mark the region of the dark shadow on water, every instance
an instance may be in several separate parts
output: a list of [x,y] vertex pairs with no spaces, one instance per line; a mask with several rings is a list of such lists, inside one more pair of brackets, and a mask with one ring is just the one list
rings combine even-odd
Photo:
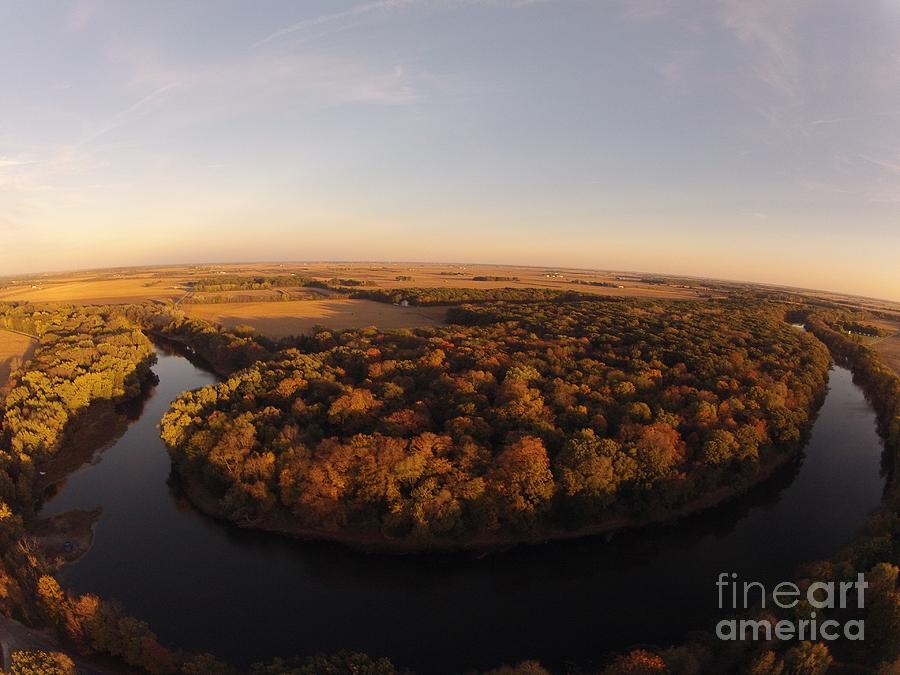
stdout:
[[146,403],[150,399],[159,380],[154,372],[142,383],[139,395],[124,402],[114,405],[104,401],[96,402],[69,422],[64,434],[63,450],[41,466],[42,478],[37,510],[53,499],[64,487],[69,475],[87,465],[100,463],[105,451],[114,446],[128,430],[131,424],[141,418]]

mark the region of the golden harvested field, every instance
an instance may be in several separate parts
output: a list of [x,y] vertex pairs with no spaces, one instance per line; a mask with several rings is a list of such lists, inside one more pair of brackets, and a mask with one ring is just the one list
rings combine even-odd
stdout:
[[177,282],[169,279],[157,279],[142,275],[125,278],[60,278],[33,279],[20,283],[8,284],[0,289],[0,301],[61,302],[77,304],[116,304],[157,300],[176,299],[185,293],[176,287]]
[[[333,279],[354,279],[368,284],[363,288],[434,287],[494,288],[505,287],[521,288],[540,287],[606,295],[684,299],[697,298],[710,294],[700,281],[672,280],[665,284],[649,283],[641,275],[532,267],[411,263],[255,263],[251,264],[215,264],[130,268],[38,275],[0,280],[0,301],[61,302],[77,304],[119,304],[151,301],[169,303],[183,299],[192,282],[212,277],[238,275],[247,277],[290,274],[325,281]],[[277,290],[235,291],[224,293],[195,293],[182,307],[188,314],[230,327],[240,324],[253,326],[259,333],[274,337],[307,332],[316,325],[337,329],[375,325],[384,329],[432,326],[443,322],[446,308],[401,307],[361,300],[328,299],[332,291],[325,289],[282,288]],[[285,293],[321,296],[321,300],[258,302],[254,300]],[[475,276],[502,277],[500,281],[475,281]],[[206,297],[227,302],[196,303]]]
[[[306,332],[317,324],[336,329],[374,325],[386,329],[436,325],[442,323],[446,308],[406,308],[360,300],[328,299],[334,291],[327,289],[293,288],[186,293],[194,281],[222,276],[256,277],[293,275],[319,280],[352,279],[366,283],[360,288],[383,289],[407,287],[446,288],[544,288],[602,295],[680,300],[722,297],[732,290],[753,287],[749,284],[732,284],[692,278],[566,268],[508,266],[475,264],[401,263],[356,262],[352,263],[315,262],[176,265],[37,275],[0,280],[0,301],[67,302],[77,304],[103,304],[153,302],[171,303],[192,295],[181,307],[189,314],[228,326],[243,324],[253,326],[262,334],[275,337]],[[884,311],[897,311],[898,304],[814,291],[798,291],[803,294]],[[888,338],[879,349],[896,364],[897,340]],[[265,302],[260,300],[286,294],[297,296],[307,294],[320,299]],[[502,280],[476,281],[474,277],[498,277]],[[196,302],[203,299],[228,302]]]
[[887,364],[893,368],[898,375],[900,375],[900,319],[893,321],[884,320],[871,322],[879,327],[888,330],[893,330],[894,334],[885,338],[875,340],[872,346],[882,357]]
[[0,388],[5,384],[10,373],[13,360],[18,357],[23,359],[27,357],[36,345],[35,341],[25,336],[0,329]]
[[[77,304],[110,304],[149,301],[174,301],[184,294],[185,284],[198,279],[224,275],[256,276],[294,274],[318,279],[351,278],[366,282],[377,288],[419,287],[472,287],[481,288],[512,287],[517,288],[540,287],[616,296],[685,299],[703,297],[708,291],[701,280],[671,280],[666,284],[648,283],[638,274],[535,267],[414,263],[258,263],[246,264],[195,265],[124,269],[40,275],[0,281],[0,301],[65,302]],[[505,281],[474,281],[474,276],[515,277]],[[580,282],[604,282],[610,286],[593,286]]]
[[892,367],[899,376],[900,374],[900,334],[884,339],[874,347],[882,356],[886,363]]
[[[270,264],[217,266],[216,271],[231,274],[294,274],[322,279],[351,278],[368,282],[378,288],[421,287],[493,288],[508,287],[518,288],[539,287],[627,297],[698,298],[703,291],[699,282],[684,280],[668,285],[659,285],[642,282],[640,275],[627,273],[596,272],[583,270],[536,267],[418,263],[310,263],[306,264]],[[473,281],[474,276],[512,277],[516,279],[503,281]],[[579,282],[608,282],[612,287],[592,286]]]
[[192,304],[181,306],[188,315],[214,322],[229,328],[239,325],[251,325],[258,333],[274,338],[305,333],[318,324],[331,329],[359,328],[374,325],[384,329],[424,327],[440,325],[446,313],[447,307],[403,307],[366,300],[334,299],[330,300],[196,305]]

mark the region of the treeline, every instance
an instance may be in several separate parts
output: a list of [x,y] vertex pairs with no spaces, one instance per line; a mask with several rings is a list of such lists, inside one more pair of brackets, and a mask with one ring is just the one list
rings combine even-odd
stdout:
[[26,366],[12,375],[12,387],[0,406],[0,467],[0,497],[8,502],[28,503],[36,463],[49,459],[56,453],[72,420],[96,401],[120,402],[138,395],[155,357],[152,345],[136,326],[123,317],[96,309],[65,307],[36,308],[26,305],[1,305],[0,310],[0,325],[38,335],[39,342]]
[[216,304],[262,302],[280,302],[314,300],[323,299],[324,295],[309,291],[293,291],[280,290],[266,295],[244,295],[228,292],[205,294],[193,294],[183,300],[183,304]]
[[183,311],[159,305],[136,305],[122,306],[120,311],[132,321],[152,334],[182,343],[192,348],[194,352],[220,374],[227,374],[247,367],[258,361],[272,358],[273,354],[261,340],[245,335],[241,335],[217,326],[209,322],[187,316]]
[[259,276],[223,275],[203,278],[187,283],[194,291],[203,292],[219,292],[239,290],[263,290],[276,288],[305,286],[317,280],[310,277],[292,275]]
[[593,295],[542,288],[447,288],[437,287],[433,288],[413,287],[415,288],[377,289],[352,292],[350,297],[357,299],[366,299],[386,303],[399,304],[404,301],[413,306],[431,306],[456,305],[466,303],[503,302],[528,303],[546,301],[570,301],[582,299],[597,299]]
[[350,287],[371,286],[375,284],[371,281],[367,280],[362,280],[351,278],[334,278],[336,279],[331,279],[327,282],[330,286],[339,287]]
[[482,275],[472,276],[472,281],[483,282],[501,282],[518,281],[520,278],[513,276],[500,276]]
[[[889,336],[892,332],[869,323],[872,317],[871,313],[855,310],[842,309],[839,305],[832,303],[817,307],[814,311],[804,310],[794,311],[802,320],[811,315],[819,323],[830,329],[844,334],[843,338],[847,335],[869,337],[875,338]],[[821,325],[818,330],[821,334]]]
[[304,287],[330,289],[335,288],[348,288],[372,285],[371,281],[348,278],[334,278],[326,280],[315,279],[314,277],[291,275],[255,276],[227,275],[203,278],[186,283],[193,290],[199,292],[221,292],[241,290],[264,290],[294,287]]
[[614,288],[621,287],[621,285],[613,282],[590,280],[574,279],[569,281],[569,283],[580,285],[585,285],[595,287],[601,287]]
[[186,482],[216,498],[220,515],[245,523],[290,522],[292,527],[367,534],[424,545],[499,537],[520,537],[675,510],[714,489],[730,489],[753,480],[761,466],[798,446],[826,384],[829,355],[814,337],[794,330],[771,313],[715,304],[593,301],[468,306],[453,311],[454,326],[390,333],[373,329],[312,336],[307,354],[290,349],[215,386],[182,395],[164,417],[161,432]]
[[884,337],[890,335],[891,331],[873,325],[851,320],[846,320],[835,325],[834,327],[847,333],[856,334],[868,337]]

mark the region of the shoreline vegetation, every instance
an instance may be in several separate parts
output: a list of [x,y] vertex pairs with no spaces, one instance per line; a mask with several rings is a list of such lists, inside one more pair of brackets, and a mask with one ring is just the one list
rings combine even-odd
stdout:
[[[405,553],[448,550],[490,551],[519,544],[608,533],[676,520],[741,495],[796,456],[826,389],[828,356],[819,342],[788,327],[775,313],[730,313],[724,326],[725,307],[678,306],[681,318],[668,343],[652,336],[653,324],[674,320],[670,304],[596,300],[558,304],[488,304],[450,309],[451,327],[394,334],[360,331],[320,334],[306,340],[302,351],[288,349],[218,384],[182,396],[164,418],[161,430],[190,499],[206,514],[245,526],[303,538],[325,539],[370,551]],[[766,340],[782,342],[778,358],[793,364],[788,371],[768,362]],[[741,341],[738,357],[717,355],[733,339]],[[628,344],[599,354],[594,345]]]
[[[55,457],[60,461],[60,478],[74,462],[66,462],[68,431],[79,426],[74,420],[85,411],[109,410],[138,396],[149,381],[152,347],[143,332],[179,342],[213,367],[227,382],[275,369],[284,381],[284,361],[315,356],[322,362],[305,366],[333,370],[332,386],[318,392],[322,401],[304,401],[304,415],[324,415],[320,428],[327,430],[327,416],[336,400],[347,394],[346,384],[356,388],[373,373],[358,369],[391,360],[411,362],[431,368],[442,365],[426,359],[438,350],[443,351],[445,364],[454,358],[453,345],[460,332],[494,329],[521,342],[537,340],[544,354],[554,353],[540,329],[547,321],[527,318],[527,303],[510,302],[450,308],[453,324],[445,330],[401,331],[391,334],[420,344],[411,347],[377,331],[320,332],[314,335],[274,341],[223,330],[168,307],[140,305],[78,309],[66,306],[0,305],[0,324],[40,335],[40,343],[32,355],[12,376],[9,394],[1,406],[3,463],[0,538],[2,555],[0,611],[8,618],[3,629],[19,633],[19,662],[30,667],[57,668],[47,672],[72,673],[73,663],[62,651],[80,655],[74,660],[103,672],[117,671],[116,661],[143,672],[234,675],[238,671],[207,654],[189,654],[171,651],[160,645],[146,624],[125,614],[117,605],[88,594],[79,596],[64,592],[54,578],[57,568],[29,541],[47,525],[34,522],[34,502],[42,487],[38,468]],[[877,581],[869,617],[874,636],[863,653],[844,645],[832,645],[833,655],[823,643],[754,647],[726,648],[706,636],[661,651],[643,648],[612,658],[602,672],[606,675],[640,672],[682,674],[751,668],[752,672],[822,673],[831,663],[853,664],[887,673],[900,663],[900,593],[896,590],[900,552],[895,542],[900,520],[900,490],[892,472],[900,451],[900,380],[872,350],[838,331],[851,324],[864,336],[870,331],[865,316],[829,302],[797,301],[796,297],[762,292],[754,297],[735,298],[734,306],[723,303],[720,320],[734,320],[733,308],[749,300],[762,310],[772,343],[758,351],[775,353],[780,360],[792,358],[781,342],[793,340],[786,325],[770,330],[784,318],[805,323],[811,337],[797,338],[804,347],[826,356],[806,365],[812,378],[801,405],[793,402],[799,415],[787,425],[781,420],[781,431],[793,430],[777,443],[757,438],[757,456],[739,472],[741,443],[731,444],[727,436],[716,435],[716,443],[707,444],[717,427],[707,421],[707,438],[695,427],[696,437],[682,438],[668,457],[668,468],[687,476],[686,462],[698,462],[708,505],[712,506],[751,487],[796,457],[825,389],[824,375],[831,357],[851,368],[878,413],[879,431],[884,439],[889,481],[883,505],[859,539],[829,561],[817,563],[805,570],[806,579],[845,579],[864,569]],[[562,396],[560,410],[575,411],[594,433],[577,435],[583,443],[577,450],[570,447],[571,434],[550,433],[540,415],[556,395],[526,370],[525,389],[537,388],[543,404],[527,407],[529,393],[514,383],[505,403],[524,393],[517,420],[534,413],[525,434],[507,426],[503,431],[517,441],[529,436],[540,440],[548,457],[536,476],[554,479],[567,467],[572,495],[582,496],[581,508],[610,504],[609,489],[585,493],[585,487],[608,486],[611,447],[598,448],[596,438],[615,438],[619,451],[640,439],[622,427],[652,426],[661,414],[672,413],[664,404],[654,408],[626,407],[654,388],[658,376],[650,378],[650,387],[623,388],[603,404],[622,406],[621,412],[604,416],[602,427],[593,410],[583,411],[581,399]],[[343,652],[330,656],[319,656],[287,661],[280,659],[254,668],[254,675],[276,673],[352,672],[385,675],[402,672],[387,660]],[[666,481],[646,484],[656,492],[664,485],[669,499],[658,504],[668,515],[703,507],[702,497],[693,503]],[[522,461],[510,463],[523,500],[505,501],[506,505],[534,505],[533,497],[545,494],[533,475],[521,476]],[[517,348],[499,370],[530,366],[535,372],[534,355]],[[735,351],[734,339],[743,340],[740,349],[746,349],[747,330],[720,346],[701,345],[716,356]],[[648,320],[648,309],[658,302],[637,303],[637,314],[626,318],[630,327]],[[548,671],[530,661],[501,672],[545,675]],[[390,420],[398,428],[419,429],[423,421],[414,414]],[[97,513],[63,514],[78,521],[83,535],[96,520]],[[577,345],[596,345],[596,335],[575,332],[564,336]],[[360,423],[352,406],[338,406],[341,425]],[[614,384],[631,381],[621,359],[617,360]],[[632,339],[617,342],[628,347],[627,359],[643,361]],[[46,633],[22,625],[52,627],[59,641],[47,643]],[[645,523],[652,519],[654,506],[638,500]],[[619,318],[630,303],[607,300]],[[21,414],[38,403],[48,412],[41,415]],[[598,469],[607,482],[583,481]],[[672,428],[687,429],[698,420],[691,417],[687,427],[676,426],[673,419],[664,417]],[[427,381],[442,382],[439,372],[428,370]],[[503,448],[508,439],[479,438]],[[678,325],[697,330],[696,317]],[[641,491],[625,490],[620,495],[633,500]],[[198,492],[192,497],[202,511],[204,495]],[[673,321],[666,319],[653,325],[658,332]],[[363,413],[372,412],[369,399],[363,395]],[[718,384],[711,372],[694,363],[691,367],[707,374]],[[494,377],[494,395],[506,379]],[[510,352],[493,350],[493,358],[502,358]],[[703,397],[696,398],[692,412],[695,416]],[[569,466],[555,460],[562,454],[568,457]],[[725,406],[732,420],[738,407]],[[726,461],[702,462],[699,458],[722,458]],[[675,364],[662,360],[658,365],[671,369]],[[308,406],[328,402],[311,413]],[[364,376],[341,380],[356,371]],[[478,431],[479,425],[470,423],[465,429]],[[491,407],[502,399],[487,397]],[[576,526],[566,532],[572,536],[580,530]],[[538,534],[533,523],[525,531]],[[398,352],[413,350],[414,358]],[[778,426],[766,424],[767,434]],[[266,400],[275,409],[279,400]],[[582,358],[577,372],[585,372]],[[733,382],[725,390],[735,392]],[[715,405],[717,420],[721,405]],[[124,349],[124,360],[116,355]]]
[[433,541],[418,543],[389,538],[379,533],[346,531],[299,527],[288,521],[241,521],[230,518],[213,495],[199,482],[190,477],[179,474],[179,486],[195,508],[209,517],[232,524],[243,529],[254,529],[307,541],[325,541],[339,544],[363,553],[398,555],[411,555],[427,553],[471,553],[479,556],[502,552],[520,545],[539,545],[551,542],[612,535],[626,531],[672,524],[744,496],[767,481],[777,472],[799,459],[802,448],[794,452],[787,452],[771,457],[768,462],[761,466],[753,478],[739,485],[722,486],[674,510],[662,511],[639,518],[620,517],[570,530],[555,530],[530,533],[527,538],[515,535],[495,535],[476,537],[463,541]]

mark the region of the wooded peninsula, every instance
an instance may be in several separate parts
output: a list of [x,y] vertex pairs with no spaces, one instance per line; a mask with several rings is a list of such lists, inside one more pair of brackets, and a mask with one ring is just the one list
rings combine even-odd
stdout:
[[162,435],[202,507],[235,521],[306,536],[332,538],[362,546],[410,551],[432,547],[488,547],[496,543],[547,539],[573,532],[612,529],[683,512],[699,500],[706,507],[754,482],[761,471],[796,451],[825,388],[829,353],[815,338],[790,327],[771,309],[742,310],[736,303],[694,304],[641,301],[584,300],[579,302],[490,303],[450,309],[448,328],[393,332],[370,330],[317,333],[215,386],[184,394],[162,421]]

